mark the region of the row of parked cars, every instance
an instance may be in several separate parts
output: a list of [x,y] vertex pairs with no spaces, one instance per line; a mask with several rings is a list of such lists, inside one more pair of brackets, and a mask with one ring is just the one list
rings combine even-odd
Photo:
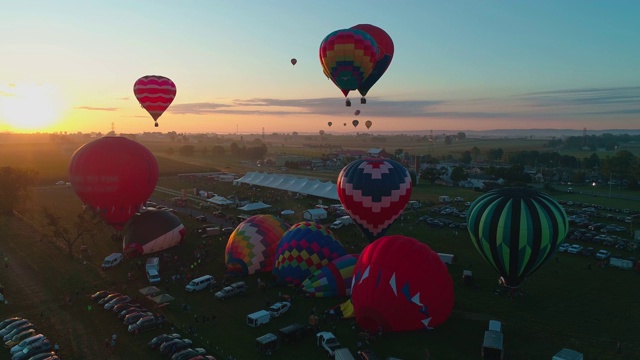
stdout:
[[580,229],[571,229],[566,237],[571,241],[578,241],[599,244],[619,250],[625,250],[634,251],[639,247],[638,243],[615,235],[600,234],[592,230]]
[[52,350],[53,346],[50,341],[43,334],[39,334],[35,326],[27,319],[19,317],[11,317],[0,322],[0,335],[4,342],[5,348],[9,349],[12,360],[59,360],[59,357]]
[[115,291],[103,290],[95,293],[90,297],[94,300],[98,302],[98,304],[103,306],[105,310],[113,312],[128,327],[128,331],[132,333],[143,332],[161,326],[166,320],[164,316],[156,314],[140,304],[134,301],[130,296],[121,294]]
[[206,350],[202,348],[191,348],[192,342],[190,339],[182,339],[180,334],[161,334],[152,339],[147,345],[152,349],[158,350],[162,355],[171,356],[171,360],[215,360],[215,357],[206,354]]

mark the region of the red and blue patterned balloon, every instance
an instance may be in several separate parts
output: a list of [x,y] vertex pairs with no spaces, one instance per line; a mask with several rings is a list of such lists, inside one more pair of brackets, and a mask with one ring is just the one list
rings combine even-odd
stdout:
[[377,238],[382,237],[395,220],[403,211],[411,197],[412,185],[409,173],[405,167],[392,160],[377,158],[356,160],[345,166],[339,174],[336,187],[340,201],[347,212],[356,222],[371,243]]
[[275,257],[276,261],[272,272],[277,282],[281,283],[292,284],[296,286],[300,285],[303,281],[316,271],[334,260],[347,254],[347,252],[331,231],[322,225],[311,222],[302,222],[294,225],[284,234],[277,247]]

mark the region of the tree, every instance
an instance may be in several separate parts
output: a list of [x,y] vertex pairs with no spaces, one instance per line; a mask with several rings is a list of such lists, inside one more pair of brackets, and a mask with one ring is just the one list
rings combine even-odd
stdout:
[[459,140],[465,140],[466,138],[466,133],[462,132],[458,132],[456,135],[456,139]]
[[195,147],[192,145],[182,145],[178,150],[179,155],[182,156],[193,156],[195,152]]
[[466,164],[469,164],[472,160],[472,155],[470,151],[464,151],[461,156],[461,160],[460,161]]
[[395,150],[394,149],[394,154],[396,157],[400,157],[404,152],[404,150],[405,149],[399,148]]
[[461,181],[462,180],[466,180],[468,177],[463,167],[461,166],[457,166],[452,169],[452,171],[450,177],[452,181],[457,182]]
[[13,210],[18,208],[30,197],[31,191],[31,187],[36,184],[38,177],[38,173],[34,170],[24,169],[9,167],[1,167],[0,172],[0,213],[5,214],[11,214]]
[[479,156],[481,152],[479,148],[476,146],[474,146],[470,151],[473,157],[473,160],[476,161],[478,160],[478,156]]
[[98,231],[103,221],[98,217],[96,212],[92,212],[88,210],[83,210],[76,215],[76,220],[70,226],[64,223],[61,216],[55,214],[45,207],[43,211],[48,226],[51,231],[50,235],[55,239],[62,241],[66,245],[69,257],[73,257],[73,248],[77,241],[94,236]]
[[225,148],[221,145],[214,145],[211,150],[211,153],[214,155],[224,155],[225,153]]

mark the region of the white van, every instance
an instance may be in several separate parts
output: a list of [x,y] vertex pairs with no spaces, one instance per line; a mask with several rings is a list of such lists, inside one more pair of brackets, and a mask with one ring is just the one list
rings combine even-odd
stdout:
[[269,322],[271,317],[269,312],[265,310],[261,310],[248,315],[247,316],[247,324],[252,327],[257,327],[265,324]]
[[438,253],[438,255],[444,264],[453,264],[456,262],[456,258],[455,255],[451,254],[442,253]]
[[192,280],[191,281],[187,286],[186,284],[185,290],[188,292],[192,292],[199,291],[208,287],[212,286],[216,284],[214,277],[210,275],[206,275]]
[[122,261],[123,257],[122,253],[113,253],[109,255],[103,260],[102,267],[103,269],[107,269],[112,267],[118,264]]
[[352,354],[348,348],[340,348],[335,350],[334,355],[334,359],[337,360],[355,360],[354,356]]

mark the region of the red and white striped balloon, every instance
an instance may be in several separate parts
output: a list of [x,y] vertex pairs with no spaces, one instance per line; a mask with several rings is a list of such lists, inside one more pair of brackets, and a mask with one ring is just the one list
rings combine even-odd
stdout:
[[149,75],[139,78],[134,85],[134,94],[143,108],[151,115],[155,122],[155,126],[158,126],[157,120],[161,116],[174,100],[177,90],[175,85],[172,80],[163,76],[155,75]]

